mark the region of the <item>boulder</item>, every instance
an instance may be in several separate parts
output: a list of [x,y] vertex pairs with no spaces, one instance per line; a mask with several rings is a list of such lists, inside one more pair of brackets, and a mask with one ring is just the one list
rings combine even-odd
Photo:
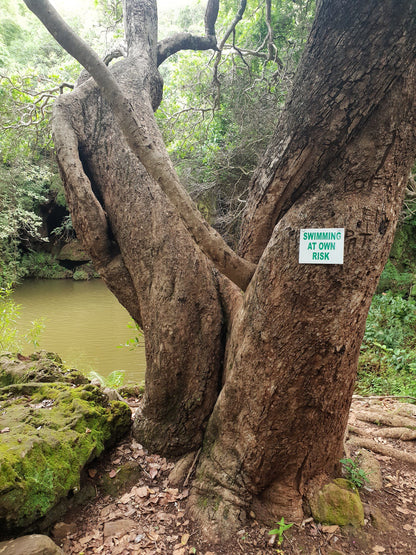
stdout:
[[90,383],[89,379],[79,371],[75,369],[65,367],[60,357],[54,353],[43,351],[39,351],[29,356],[29,357],[7,353],[0,356],[0,387],[9,386],[7,385],[32,382],[61,382],[74,384],[78,385]]
[[64,553],[48,536],[42,535],[30,535],[3,542],[0,542],[0,555],[64,555]]
[[313,518],[318,522],[325,524],[342,525],[351,525],[356,527],[364,525],[364,509],[358,493],[349,481],[341,478],[337,478],[312,495],[309,500]]
[[59,252],[57,256],[56,255],[57,260],[66,260],[76,262],[86,262],[90,260],[90,256],[86,253],[78,240],[73,240],[66,244]]
[[131,410],[125,402],[110,401],[100,388],[88,383],[79,383],[77,372],[67,370],[55,359],[51,365],[51,354],[40,353],[35,363],[39,374],[34,373],[33,360],[15,360],[13,365],[11,357],[0,357],[0,380],[9,384],[0,388],[0,533],[7,537],[17,530],[23,530],[47,514],[62,500],[79,491],[82,468],[128,431],[131,424]]

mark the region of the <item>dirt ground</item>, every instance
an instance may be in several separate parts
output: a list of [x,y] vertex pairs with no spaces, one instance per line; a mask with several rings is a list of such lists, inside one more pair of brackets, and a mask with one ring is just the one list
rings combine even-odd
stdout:
[[[293,525],[284,535],[283,541],[279,546],[277,536],[268,534],[270,529],[258,523],[254,514],[243,530],[239,531],[231,543],[219,546],[206,543],[186,515],[185,510],[189,487],[172,487],[167,478],[174,465],[161,457],[150,455],[132,438],[128,437],[101,460],[90,466],[88,480],[96,487],[97,495],[89,504],[66,514],[62,521],[55,526],[52,536],[68,555],[103,555],[164,554],[239,555],[243,554],[318,555],[416,555],[416,484],[415,467],[416,447],[414,437],[416,426],[416,405],[405,404],[389,399],[366,399],[358,398],[353,401],[350,417],[350,435],[347,443],[348,455],[352,459],[360,449],[359,441],[367,442],[366,446],[374,449],[372,460],[381,470],[382,484],[379,490],[368,486],[360,489],[365,511],[365,526],[359,530],[320,525],[307,518],[301,525]],[[137,465],[141,472],[139,480],[131,487],[114,496],[106,495],[100,486],[104,478],[116,481],[119,470],[129,461],[132,466]],[[397,429],[403,430],[403,423],[411,435],[405,439],[378,436],[380,434],[398,436]],[[129,399],[134,411],[138,400]],[[396,416],[398,411],[403,421],[398,422]],[[396,457],[399,453],[405,454],[401,460]],[[387,416],[388,423],[384,422],[383,415]],[[392,434],[380,430],[393,430]]]

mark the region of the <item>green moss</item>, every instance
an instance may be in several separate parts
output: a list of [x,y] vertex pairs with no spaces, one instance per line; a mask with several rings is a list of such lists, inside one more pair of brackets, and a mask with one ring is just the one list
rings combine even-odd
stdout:
[[69,382],[41,383],[32,382],[15,384],[0,388],[0,430],[7,428],[11,430],[0,435],[0,528],[7,530],[25,527],[44,515],[61,499],[79,490],[81,470],[91,459],[100,455],[105,448],[127,432],[131,423],[131,411],[125,403],[118,401],[110,402],[100,389],[90,384],[75,386]]
[[313,517],[318,522],[331,525],[336,524],[342,526],[347,525],[362,526],[364,522],[364,510],[359,495],[349,481],[339,478],[326,485],[313,496],[310,500],[310,504]]

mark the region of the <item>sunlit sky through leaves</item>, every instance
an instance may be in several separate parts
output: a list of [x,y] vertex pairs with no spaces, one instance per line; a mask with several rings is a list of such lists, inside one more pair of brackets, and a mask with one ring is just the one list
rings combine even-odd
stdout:
[[[60,14],[64,16],[78,13],[82,13],[86,14],[89,9],[94,9],[94,0],[50,0],[51,2],[60,13]],[[191,3],[191,0],[157,0],[159,10],[166,10],[174,8],[178,8]]]

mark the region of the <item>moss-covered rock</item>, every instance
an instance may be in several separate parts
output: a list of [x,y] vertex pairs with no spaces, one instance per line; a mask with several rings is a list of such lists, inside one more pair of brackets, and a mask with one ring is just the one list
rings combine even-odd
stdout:
[[90,260],[90,256],[85,252],[82,246],[78,240],[73,240],[66,244],[60,251],[57,256],[56,255],[57,260],[63,260],[79,262],[86,262]]
[[28,357],[7,353],[0,356],[0,388],[8,385],[34,382],[59,382],[70,383],[78,385],[83,384],[90,383],[87,377],[83,375],[79,370],[66,368],[57,354],[44,351],[40,351],[32,354]]
[[[13,376],[15,382],[0,388],[0,530],[5,536],[15,529],[23,529],[45,515],[62,499],[72,492],[77,492],[80,486],[80,478],[83,467],[106,448],[127,432],[131,424],[131,411],[125,402],[112,401],[97,387],[89,383],[77,385],[68,380],[70,372],[62,372],[61,381],[46,382],[25,381],[26,372],[11,372],[9,367],[1,376]],[[58,379],[57,373],[60,362],[55,361],[53,367],[40,370],[39,377],[44,378],[50,372],[51,379]],[[23,361],[29,366],[32,361]]]
[[313,518],[318,522],[326,524],[336,524],[341,526],[350,525],[357,527],[364,525],[364,511],[362,503],[358,493],[348,480],[339,478],[327,484],[309,499]]

